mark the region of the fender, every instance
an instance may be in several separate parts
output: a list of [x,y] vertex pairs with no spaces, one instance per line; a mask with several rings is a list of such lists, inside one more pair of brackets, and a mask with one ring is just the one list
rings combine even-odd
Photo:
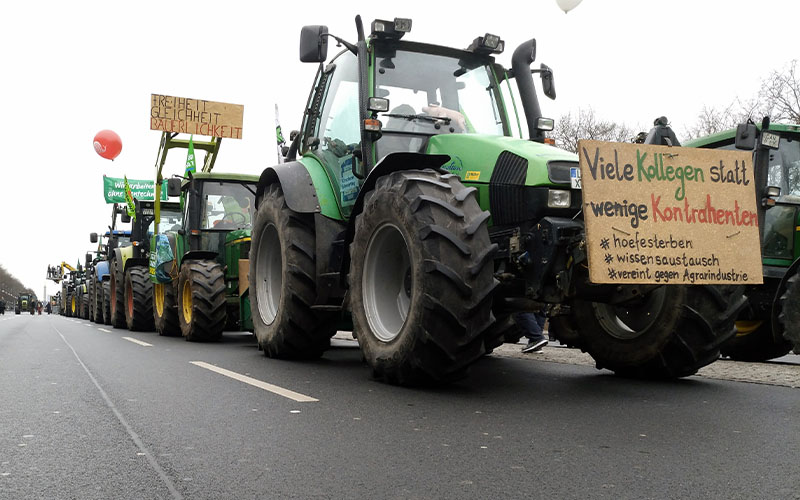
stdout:
[[97,282],[102,282],[109,274],[109,265],[108,261],[100,261],[95,265],[96,272],[95,274]]
[[786,271],[781,280],[777,289],[776,294],[772,302],[772,307],[771,322],[773,337],[777,342],[784,341],[782,329],[778,317],[780,313],[780,299],[785,292],[787,287],[788,280],[800,270],[800,259],[798,257]]
[[293,161],[266,168],[262,173],[259,179],[256,195],[256,209],[265,189],[270,185],[277,182],[281,185],[287,205],[292,211],[303,213],[315,213],[321,211],[316,191],[313,184],[312,178],[304,164],[298,161]]
[[440,167],[451,160],[449,155],[402,152],[395,152],[386,156],[369,172],[360,190],[347,224],[344,246],[345,251],[340,274],[342,285],[346,288],[346,278],[349,271],[350,262],[349,247],[354,237],[356,217],[363,211],[364,198],[367,192],[373,189],[378,178],[399,171],[409,170],[432,169],[444,174],[450,173]]

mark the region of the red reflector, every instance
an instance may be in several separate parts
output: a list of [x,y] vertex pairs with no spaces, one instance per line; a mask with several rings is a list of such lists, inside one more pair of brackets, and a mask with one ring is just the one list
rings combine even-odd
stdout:
[[190,230],[190,234],[195,235],[200,235],[202,231],[194,229],[196,230]]

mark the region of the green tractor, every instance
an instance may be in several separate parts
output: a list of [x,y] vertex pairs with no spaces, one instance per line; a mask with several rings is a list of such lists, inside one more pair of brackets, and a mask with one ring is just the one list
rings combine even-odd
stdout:
[[[174,177],[168,181],[168,196],[181,196],[184,211],[176,225],[161,233],[158,228],[165,222],[164,208],[157,208],[156,233],[151,244],[150,276],[154,284],[153,305],[156,330],[163,335],[181,335],[188,341],[219,341],[224,330],[252,330],[246,274],[257,176],[240,174],[211,172],[222,139],[214,138],[210,141],[193,141],[193,148],[207,151],[202,172],[190,173],[182,180]],[[188,148],[189,142],[164,132],[159,153],[157,187],[161,182],[161,172],[169,150],[176,147]]]
[[[503,342],[512,325],[511,313],[521,310],[543,310],[559,325],[550,330],[582,346],[601,366],[626,375],[648,377],[683,377],[718,358],[719,344],[734,334],[733,321],[744,300],[741,289],[708,286],[596,285],[589,282],[580,190],[571,188],[570,171],[578,167],[578,156],[543,143],[554,122],[542,116],[532,74],[540,75],[545,95],[554,99],[553,72],[545,65],[532,70],[537,45],[532,39],[517,47],[508,70],[493,59],[506,45],[499,37],[486,33],[462,50],[402,40],[412,23],[407,19],[374,22],[368,37],[358,16],[356,44],[329,33],[326,26],[305,26],[300,33],[300,61],[320,64],[299,131],[285,152],[285,162],[265,169],[259,179],[250,260],[250,293],[256,338],[267,357],[310,358],[322,355],[336,329],[352,328],[374,377],[390,383],[411,384],[427,380],[447,381],[462,377],[470,365]],[[531,140],[512,137],[521,128],[512,105],[510,80],[516,80]],[[326,65],[328,40],[334,38],[343,49]]]
[[24,312],[29,312],[33,316],[34,312],[35,297],[27,293],[23,293],[18,295],[16,304],[15,309],[15,314],[20,314]]
[[749,302],[736,322],[737,334],[722,346],[722,354],[736,360],[751,361],[763,361],[783,356],[791,351],[800,354],[800,255],[800,125],[770,123],[766,117],[760,125],[749,123],[730,130],[694,140],[686,144],[691,147],[752,150],[755,173],[755,187],[759,203],[759,223],[762,239],[763,285],[750,285],[745,292]]

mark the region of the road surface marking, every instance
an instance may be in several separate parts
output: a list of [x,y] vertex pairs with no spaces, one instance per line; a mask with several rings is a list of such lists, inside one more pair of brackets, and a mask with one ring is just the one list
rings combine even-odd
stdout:
[[220,374],[276,394],[298,402],[316,402],[319,400],[272,384],[271,384],[231,371],[200,361],[191,361],[190,363],[202,368],[210,370]]
[[137,344],[144,346],[151,346],[153,345],[130,337],[121,337],[124,339]]
[[98,328],[98,330],[106,333],[110,333],[112,332],[103,328]]
[[[173,500],[183,500],[182,494],[178,491],[170,478],[163,469],[148,451],[141,439],[127,421],[102,387],[96,378],[89,369],[72,346],[63,335],[56,327],[51,325],[65,344],[69,347],[75,357],[99,392],[108,407],[113,413],[124,428],[135,444],[145,455],[152,468],[154,469],[171,494]],[[53,413],[59,413],[58,411]]]

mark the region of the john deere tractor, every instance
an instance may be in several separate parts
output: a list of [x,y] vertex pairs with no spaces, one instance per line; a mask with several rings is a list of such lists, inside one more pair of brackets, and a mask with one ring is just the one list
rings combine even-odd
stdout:
[[782,356],[793,350],[800,355],[800,278],[797,273],[800,268],[800,125],[770,123],[766,117],[759,125],[751,123],[686,143],[693,147],[752,150],[755,173],[755,187],[759,204],[759,223],[762,237],[763,285],[751,285],[747,289],[748,304],[736,322],[737,334],[722,346],[722,353],[736,360],[762,361]]
[[[248,293],[246,285],[247,260],[250,244],[250,230],[254,207],[257,176],[231,173],[211,173],[221,141],[218,137],[210,141],[193,141],[193,148],[207,152],[201,172],[189,173],[185,179],[171,178],[168,182],[168,196],[180,196],[183,204],[183,215],[168,222],[163,201],[158,209],[157,235],[151,246],[150,274],[154,285],[153,305],[156,329],[162,335],[181,335],[190,341],[219,341],[224,330],[252,330]],[[161,185],[161,172],[169,150],[176,147],[188,148],[188,141],[164,132],[160,148],[157,186]]]
[[[631,377],[686,377],[719,356],[719,344],[733,334],[734,317],[744,300],[740,289],[695,286],[595,285],[589,281],[580,189],[571,189],[570,171],[578,166],[578,156],[543,143],[554,122],[542,116],[532,74],[540,75],[545,96],[555,98],[552,70],[545,65],[531,69],[536,53],[536,40],[525,41],[514,51],[510,70],[494,61],[506,43],[491,33],[476,38],[463,50],[403,40],[412,20],[373,21],[368,37],[358,16],[355,44],[329,33],[326,26],[304,26],[300,38],[300,61],[320,64],[299,130],[285,153],[285,162],[265,169],[259,178],[250,262],[250,288],[255,334],[266,356],[285,358],[320,357],[334,332],[349,322],[375,378],[391,383],[412,384],[427,380],[447,381],[463,376],[469,366],[504,341],[514,311],[539,309],[554,318],[567,318],[560,334],[572,336],[601,366]],[[509,82],[515,79],[529,132],[529,140],[512,137],[522,129],[516,120]],[[344,48],[325,65],[331,38]]]

